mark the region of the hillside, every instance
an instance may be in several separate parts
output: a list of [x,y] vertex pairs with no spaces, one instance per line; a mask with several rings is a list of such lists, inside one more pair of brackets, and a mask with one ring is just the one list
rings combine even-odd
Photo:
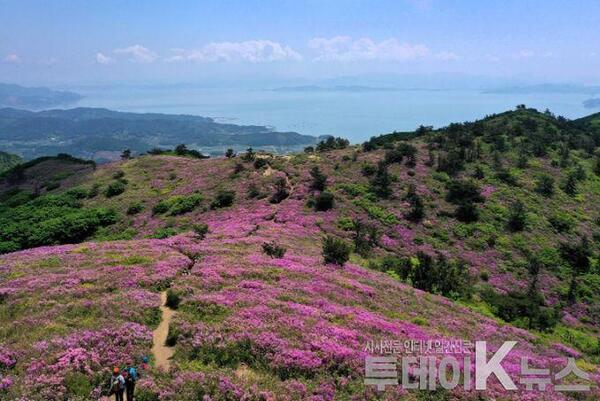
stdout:
[[188,115],[175,115],[151,113],[128,113],[96,108],[78,108],[67,110],[50,110],[35,112],[7,108],[0,110],[0,147],[11,152],[21,154],[27,159],[58,153],[68,153],[78,157],[90,158],[99,161],[113,160],[118,159],[121,151],[128,148],[137,153],[145,152],[156,147],[173,147],[182,143],[209,153],[215,151],[221,155],[226,148],[244,149],[250,146],[283,151],[298,150],[317,141],[316,137],[290,132],[276,132],[264,126],[247,126],[217,123],[210,118]]
[[19,156],[4,152],[0,152],[0,173],[1,173],[13,167],[22,162],[22,160]]
[[24,87],[19,85],[0,83],[0,107],[11,107],[29,109],[41,109],[51,107],[64,106],[74,103],[83,97],[79,94],[67,91],[59,91],[53,90],[43,87]]
[[[41,160],[24,167],[17,181],[4,174],[0,190],[0,283],[0,401],[26,397],[33,400],[97,399],[112,367],[149,354],[152,363],[137,388],[139,400],[447,400],[598,399],[600,352],[600,211],[600,139],[593,118],[573,121],[522,107],[472,123],[454,124],[438,131],[423,127],[410,135],[395,133],[353,147],[332,139],[308,153],[279,156],[264,153],[209,159],[163,155],[148,155],[95,167],[64,157]],[[419,391],[390,386],[383,393],[364,383],[366,344],[380,340],[486,340],[493,351],[505,341],[519,341],[502,365],[516,382],[520,356],[530,357],[530,366],[561,370],[569,356],[591,377],[592,391],[578,394],[553,391],[505,391],[495,379],[486,392],[456,390]],[[161,319],[159,294],[165,291],[174,314],[167,341],[174,351],[169,372],[156,368],[151,334]]]

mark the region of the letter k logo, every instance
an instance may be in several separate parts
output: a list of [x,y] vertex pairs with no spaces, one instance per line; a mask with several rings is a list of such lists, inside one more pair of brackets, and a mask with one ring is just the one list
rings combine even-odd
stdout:
[[487,379],[492,373],[496,376],[506,390],[516,390],[517,388],[500,363],[517,343],[516,341],[506,341],[498,350],[488,362],[487,360],[487,346],[486,341],[476,341],[476,390],[487,390]]

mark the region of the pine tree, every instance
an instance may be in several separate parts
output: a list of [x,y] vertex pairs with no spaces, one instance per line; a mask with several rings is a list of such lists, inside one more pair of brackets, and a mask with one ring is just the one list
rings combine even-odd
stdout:
[[577,187],[577,179],[574,173],[570,172],[572,173],[569,173],[565,182],[562,189],[567,194],[571,196],[572,196],[576,195],[578,190]]
[[392,179],[387,169],[387,165],[383,162],[379,162],[377,170],[374,176],[371,181],[371,191],[381,198],[389,198],[392,193],[391,185]]

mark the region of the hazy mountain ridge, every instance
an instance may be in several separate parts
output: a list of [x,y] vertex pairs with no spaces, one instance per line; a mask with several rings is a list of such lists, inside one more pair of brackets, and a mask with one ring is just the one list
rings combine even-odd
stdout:
[[82,99],[82,96],[76,93],[68,91],[60,91],[54,90],[44,87],[25,87],[18,85],[0,83],[0,107],[12,107],[30,109],[42,109],[50,107],[63,106],[74,103]]
[[224,147],[245,148],[249,146],[257,146],[270,147],[285,151],[316,143],[317,137],[290,132],[277,132],[265,126],[248,126],[217,123],[212,118],[188,115],[176,115],[153,113],[128,113],[96,108],[78,108],[66,110],[50,110],[35,112],[6,108],[0,110],[0,146],[6,150],[21,154],[28,158],[32,158],[48,154],[69,153],[79,157],[101,159],[97,155],[113,151],[113,158],[118,158],[118,152],[126,148],[139,153],[155,147],[172,147],[182,143],[210,152],[218,147],[220,154]]
[[592,95],[600,93],[600,86],[594,85],[566,84],[539,84],[535,85],[509,86],[483,90],[483,93],[498,94],[523,94],[546,93],[553,93],[564,94],[573,93],[590,94]]
[[600,98],[590,98],[592,99],[588,99],[583,102],[585,108],[600,108]]

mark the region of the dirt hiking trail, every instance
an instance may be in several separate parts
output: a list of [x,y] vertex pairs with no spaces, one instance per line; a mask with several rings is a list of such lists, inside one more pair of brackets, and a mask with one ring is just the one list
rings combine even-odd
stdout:
[[157,367],[162,369],[169,370],[171,365],[170,359],[174,353],[174,349],[165,345],[168,334],[170,322],[175,313],[176,312],[166,306],[167,296],[167,292],[163,291],[161,294],[161,304],[160,308],[161,312],[161,321],[158,327],[153,331],[153,339],[152,354],[154,355]]

